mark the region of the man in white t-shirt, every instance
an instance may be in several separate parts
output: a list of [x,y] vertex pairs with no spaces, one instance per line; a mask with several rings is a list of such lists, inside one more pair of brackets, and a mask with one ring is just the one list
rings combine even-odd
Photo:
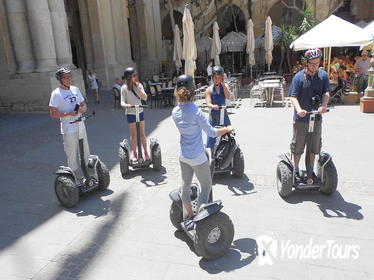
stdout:
[[[63,139],[64,148],[67,158],[67,163],[73,172],[78,186],[81,184],[79,179],[82,174],[80,168],[79,159],[79,136],[78,134],[79,122],[71,124],[71,122],[77,119],[82,113],[86,111],[87,107],[83,97],[79,89],[72,85],[72,75],[70,69],[63,67],[56,71],[56,77],[60,82],[60,86],[52,91],[49,104],[50,110],[50,116],[53,118],[60,118],[61,132]],[[83,125],[83,140],[84,146],[85,162],[88,162],[89,148],[84,123],[80,123]],[[79,107],[77,111],[74,110],[78,103]]]
[[371,65],[370,64],[370,59],[368,56],[368,52],[364,50],[363,50],[361,54],[361,56],[356,62],[354,66],[356,73],[358,73],[359,77],[358,84],[358,88],[357,90],[360,95],[364,95],[363,94],[368,85],[368,71]]

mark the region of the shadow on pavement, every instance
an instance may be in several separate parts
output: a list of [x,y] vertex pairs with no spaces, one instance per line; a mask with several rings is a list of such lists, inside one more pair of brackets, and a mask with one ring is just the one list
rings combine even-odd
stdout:
[[151,167],[144,168],[134,169],[130,170],[129,173],[122,177],[125,180],[140,176],[141,177],[140,181],[147,187],[151,187],[156,186],[163,185],[167,183],[166,181],[167,177],[165,175],[167,172],[165,167],[161,167],[161,170],[157,171],[154,171]]
[[189,248],[193,253],[197,255],[195,251],[193,242],[186,234],[181,228],[180,230],[176,230],[174,233],[174,236],[187,244]]
[[[1,155],[0,162],[0,250],[4,249],[18,239],[46,222],[64,209],[60,206],[54,192],[54,181],[56,177],[54,173],[60,165],[66,165],[66,157],[63,147],[59,121],[51,118],[47,113],[8,113],[10,114],[0,114]],[[122,109],[113,109],[113,95],[103,93],[100,104],[88,103],[88,112],[95,110],[95,117],[90,119],[86,122],[87,132],[91,153],[98,155],[111,171],[118,163],[118,149],[120,141],[125,137],[129,137],[128,126]],[[88,198],[83,198],[72,212],[80,216],[92,215],[96,216],[105,215],[110,207],[110,201],[104,201],[101,193],[93,192]],[[147,135],[157,128],[158,124],[171,115],[171,108],[166,109],[146,109],[146,131]],[[163,173],[145,173],[143,179],[145,184],[161,184],[166,177]],[[109,190],[103,195],[110,195]]]
[[241,178],[237,178],[230,175],[215,175],[214,179],[214,183],[218,183],[223,185],[227,185],[229,190],[233,192],[233,195],[237,196],[248,195],[256,193],[256,191],[254,191],[254,186],[250,181],[247,175],[245,173]]
[[76,207],[69,209],[65,209],[69,212],[74,213],[78,216],[87,216],[91,215],[96,218],[107,215],[111,207],[111,200],[103,200],[103,197],[107,196],[113,193],[113,191],[108,189],[102,192],[94,191],[86,194],[81,197],[79,203]]
[[[102,253],[101,251],[106,245],[110,238],[114,235],[113,231],[115,231],[117,223],[121,221],[121,215],[126,212],[123,208],[127,206],[126,199],[127,201],[126,193],[124,193],[108,204],[111,212],[110,218],[106,218],[106,222],[102,223],[96,228],[91,230],[95,233],[92,238],[88,239],[78,238],[78,240],[74,240],[77,249],[73,252],[70,251],[66,254],[62,253],[55,258],[56,264],[59,266],[57,270],[51,264],[51,267],[47,266],[35,277],[38,278],[45,279],[43,275],[45,272],[49,279],[81,279],[82,275],[89,267],[94,260],[100,257]],[[56,273],[48,271],[50,269]]]
[[318,207],[325,217],[332,218],[342,218],[358,220],[362,220],[364,217],[360,211],[362,208],[361,206],[344,200],[344,199],[340,192],[338,191],[329,196],[326,196],[318,192],[298,193],[294,193],[288,198],[285,201],[292,204],[302,203],[305,201],[310,201],[316,203]]
[[199,264],[201,268],[211,274],[215,274],[223,272],[228,272],[234,270],[239,269],[252,263],[256,258],[258,254],[257,245],[256,240],[249,238],[243,238],[235,240],[226,255],[220,258],[215,260],[209,261],[202,259],[200,260]]

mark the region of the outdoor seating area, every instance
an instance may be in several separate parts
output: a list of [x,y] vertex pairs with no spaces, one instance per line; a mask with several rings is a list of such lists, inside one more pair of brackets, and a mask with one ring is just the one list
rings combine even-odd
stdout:
[[280,104],[282,106],[288,105],[285,98],[284,88],[283,87],[286,82],[283,76],[279,75],[275,72],[266,72],[256,80],[255,83],[250,92],[250,97],[255,100],[255,106],[266,107],[271,107],[276,104]]
[[162,77],[154,76],[152,80],[148,80],[145,89],[148,96],[148,102],[151,108],[158,108],[174,106],[175,101],[174,94],[174,88],[173,78],[169,77]]

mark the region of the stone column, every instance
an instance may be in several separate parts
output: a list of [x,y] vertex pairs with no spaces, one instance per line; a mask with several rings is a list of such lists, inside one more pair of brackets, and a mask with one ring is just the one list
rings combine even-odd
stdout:
[[79,9],[81,25],[83,38],[83,42],[84,50],[87,62],[87,68],[93,68],[94,62],[94,58],[92,41],[92,37],[90,27],[89,17],[89,13],[87,4],[87,0],[78,0]]
[[129,30],[128,21],[128,16],[127,7],[125,6],[127,1],[117,0],[112,0],[111,6],[112,10],[113,22],[113,27],[116,51],[117,62],[123,66],[126,67],[134,64],[131,58],[131,50]]
[[70,40],[67,21],[65,5],[65,1],[57,0],[49,0],[49,5],[51,16],[52,25],[55,45],[58,66],[67,66],[72,67],[72,56]]
[[7,14],[9,25],[9,29],[10,33],[16,60],[17,64],[17,72],[22,73],[33,72],[35,67],[34,62],[32,51],[32,45],[31,40],[29,35],[29,31],[26,14],[26,10],[24,0],[5,0]]
[[131,9],[135,13],[138,37],[137,46],[140,49],[136,51],[140,61],[138,65],[140,69],[141,78],[149,77],[160,74],[161,66],[162,47],[161,32],[160,7],[158,2],[156,2],[142,0],[135,2],[135,9]]
[[27,12],[35,56],[37,65],[36,72],[46,72],[56,70],[57,66],[56,61],[56,54],[55,43],[53,33],[50,13],[48,4],[48,0],[25,0],[26,4]]

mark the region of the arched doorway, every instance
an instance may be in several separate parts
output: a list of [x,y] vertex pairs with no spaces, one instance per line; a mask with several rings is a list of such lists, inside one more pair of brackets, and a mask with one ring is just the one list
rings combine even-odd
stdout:
[[[219,26],[219,34],[221,39],[231,31],[237,32],[246,33],[246,21],[244,13],[239,6],[232,4],[227,4],[218,9],[217,14],[217,22]],[[223,53],[220,55],[221,65],[225,68],[227,72],[244,72],[245,60],[245,50],[239,52],[233,52]]]
[[[168,13],[163,20],[162,23],[161,32],[162,30],[162,36],[163,40],[172,40],[174,39],[173,30],[174,27],[171,26],[171,21],[170,16]],[[178,11],[174,10],[173,13],[175,24],[177,24],[180,30],[182,30],[182,22],[183,14]]]
[[231,31],[240,32],[246,33],[246,23],[245,16],[243,12],[240,7],[237,6],[232,4],[227,4],[218,9],[217,14],[217,22],[220,28],[219,32],[221,37],[225,36],[225,35]]
[[77,67],[81,69],[85,83],[87,89],[86,78],[87,67],[87,63],[83,41],[84,41],[83,37],[78,0],[66,0],[66,12],[67,16],[70,39],[72,55],[73,64]]

